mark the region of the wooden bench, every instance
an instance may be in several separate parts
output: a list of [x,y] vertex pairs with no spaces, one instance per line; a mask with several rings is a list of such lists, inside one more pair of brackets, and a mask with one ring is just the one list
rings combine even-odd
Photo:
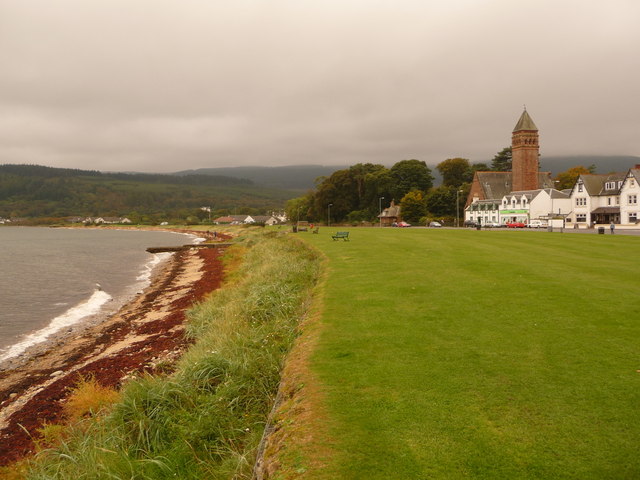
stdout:
[[350,232],[337,232],[336,234],[332,235],[333,240],[343,239],[344,241],[348,241],[349,233]]

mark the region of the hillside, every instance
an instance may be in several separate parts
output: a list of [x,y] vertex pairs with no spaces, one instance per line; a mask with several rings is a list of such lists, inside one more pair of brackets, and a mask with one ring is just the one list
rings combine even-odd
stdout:
[[0,217],[15,218],[82,216],[130,216],[135,221],[141,221],[142,217],[146,217],[145,221],[184,219],[189,216],[199,216],[203,219],[207,214],[199,208],[205,206],[212,207],[212,214],[241,213],[263,213],[282,208],[287,199],[296,195],[291,192],[259,186],[250,180],[220,175],[185,175],[181,176],[154,174],[128,173],[106,173],[84,170],[55,168],[32,165],[0,165]]
[[250,180],[256,184],[268,188],[272,188],[303,191],[314,188],[316,178],[324,176],[329,176],[334,172],[349,166],[297,165],[290,166],[270,167],[253,166],[247,167],[234,167],[204,168],[193,170],[188,170],[177,172],[173,175],[181,176],[190,175],[216,175],[236,177]]
[[554,175],[567,170],[572,167],[580,165],[588,167],[592,164],[596,166],[596,173],[625,172],[636,164],[640,164],[640,157],[636,156],[601,156],[589,155],[577,156],[542,156],[540,159],[540,169],[543,171],[549,171]]
[[[254,166],[250,167],[233,167],[205,168],[180,171],[173,174],[177,176],[223,176],[240,178],[249,180],[257,185],[267,188],[285,189],[296,191],[304,191],[315,188],[317,178],[330,175],[337,170],[349,168],[348,166],[296,165],[291,166],[269,167]],[[589,166],[594,163],[597,173],[606,173],[614,171],[625,171],[636,164],[640,163],[640,156],[601,156],[589,155],[579,156],[543,156],[540,160],[541,170],[550,171],[555,175],[577,165]],[[442,177],[438,171],[435,164],[429,166],[434,177],[434,185],[441,185]],[[490,159],[487,163],[491,163]]]

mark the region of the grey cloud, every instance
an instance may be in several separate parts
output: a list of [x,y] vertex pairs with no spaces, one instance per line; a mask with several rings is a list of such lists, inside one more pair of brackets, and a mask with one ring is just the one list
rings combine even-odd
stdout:
[[0,0],[0,161],[112,170],[168,171],[209,166],[312,163],[339,164],[367,161],[389,164],[404,158],[419,158],[433,164],[454,155],[485,162],[510,141],[510,132],[525,102],[540,129],[542,154],[640,154],[636,138],[640,125],[635,110],[640,74],[637,60],[640,34],[633,23],[640,15],[640,4],[630,0],[557,2],[545,0],[527,6],[507,0],[454,0],[449,2],[350,0],[317,2],[294,0],[225,2],[188,1],[62,0]]

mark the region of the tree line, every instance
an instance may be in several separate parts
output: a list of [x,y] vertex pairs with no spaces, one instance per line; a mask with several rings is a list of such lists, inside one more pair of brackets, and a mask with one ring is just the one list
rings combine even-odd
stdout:
[[490,166],[485,163],[471,163],[467,158],[449,158],[435,166],[443,179],[442,185],[435,187],[433,173],[424,161],[413,159],[399,161],[389,168],[379,164],[360,163],[338,171],[327,177],[321,177],[317,180],[315,189],[300,197],[295,198],[287,202],[286,212],[290,219],[318,222],[346,222],[355,223],[376,221],[382,209],[389,206],[392,201],[400,205],[403,219],[408,222],[416,224],[423,224],[429,219],[446,219],[450,221],[456,214],[456,200],[459,209],[463,208],[475,171],[507,171],[511,170],[511,147],[506,147],[495,155]]

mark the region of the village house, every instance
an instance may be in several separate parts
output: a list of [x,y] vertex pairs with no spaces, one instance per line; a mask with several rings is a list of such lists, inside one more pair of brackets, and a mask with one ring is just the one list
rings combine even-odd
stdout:
[[571,198],[573,211],[567,219],[567,223],[571,223],[577,228],[614,223],[623,226],[636,226],[638,219],[638,197],[640,193],[640,188],[638,184],[640,176],[640,165],[637,165],[626,173],[600,174],[583,174],[578,177],[571,191]]
[[402,220],[400,212],[400,206],[395,204],[394,200],[392,200],[390,206],[384,209],[378,217],[380,220],[380,225],[384,227],[385,226],[392,226]]
[[620,219],[622,223],[632,226],[638,225],[640,218],[640,208],[638,202],[640,198],[640,164],[636,164],[635,167],[630,169],[624,179],[619,193],[620,203]]

